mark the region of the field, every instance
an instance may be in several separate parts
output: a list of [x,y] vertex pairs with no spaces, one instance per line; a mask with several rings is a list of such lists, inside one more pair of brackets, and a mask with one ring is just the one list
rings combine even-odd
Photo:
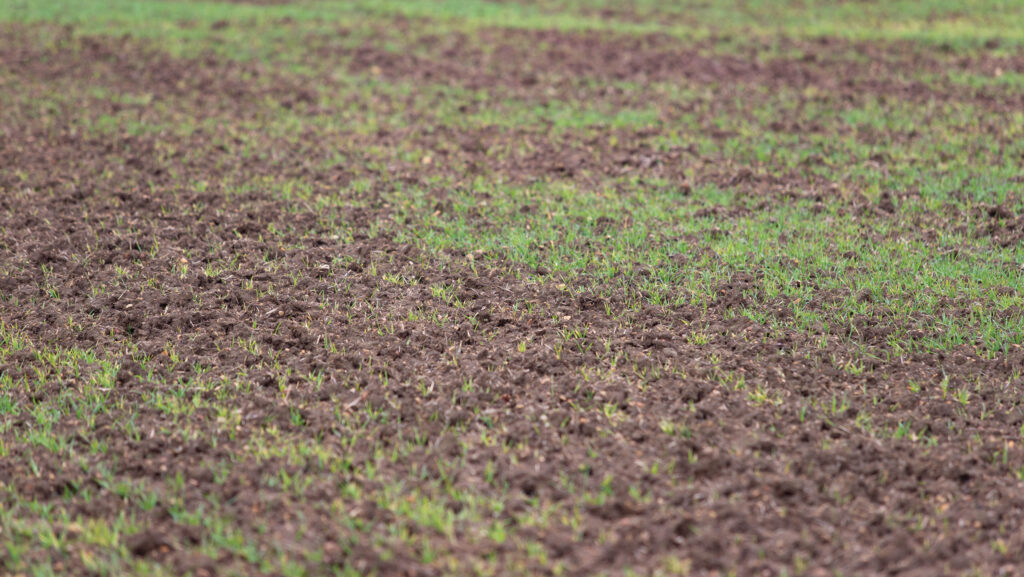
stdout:
[[1009,0],[850,2],[815,0],[367,0],[337,1],[6,0],[0,3],[0,575],[685,576],[1018,575],[1024,561],[1024,3]]

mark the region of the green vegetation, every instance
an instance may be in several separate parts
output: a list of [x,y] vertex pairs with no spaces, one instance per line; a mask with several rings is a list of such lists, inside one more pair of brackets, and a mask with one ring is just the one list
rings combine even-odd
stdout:
[[[775,36],[836,37],[852,39],[909,40],[948,44],[955,48],[974,47],[992,39],[1019,45],[1024,39],[1018,23],[1024,16],[1024,6],[1005,0],[973,0],[966,2],[947,0],[809,4],[798,1],[777,2],[773,0],[710,2],[692,0],[670,3],[653,0],[632,3],[629,11],[608,0],[543,0],[539,2],[489,2],[485,0],[350,0],[301,0],[289,3],[261,5],[238,2],[152,0],[142,3],[129,0],[50,0],[43,2],[12,0],[0,8],[0,19],[70,23],[91,31],[142,33],[168,39],[177,36],[175,22],[186,21],[206,24],[225,19],[271,27],[277,19],[292,18],[301,20],[353,23],[369,17],[388,18],[399,15],[409,18],[427,18],[446,25],[462,27],[501,26],[528,28],[554,28],[563,30],[604,29],[633,33],[667,32],[686,38],[700,38],[711,34],[766,38]],[[252,35],[250,40],[261,41],[266,37]],[[602,11],[612,15],[611,19],[601,17]]]

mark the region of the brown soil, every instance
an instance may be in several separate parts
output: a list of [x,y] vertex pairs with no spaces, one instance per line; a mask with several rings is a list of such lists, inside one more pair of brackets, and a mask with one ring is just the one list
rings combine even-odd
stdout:
[[[895,47],[822,38],[816,41],[782,40],[775,45],[751,46],[736,54],[715,52],[713,39],[693,46],[668,35],[617,35],[606,32],[572,32],[536,30],[485,29],[471,37],[460,35],[404,34],[409,37],[393,40],[404,45],[398,50],[384,50],[377,41],[364,43],[353,51],[348,46],[338,47],[331,37],[319,39],[318,58],[347,58],[352,71],[421,82],[462,85],[473,89],[500,87],[522,98],[584,79],[591,81],[637,83],[675,82],[686,85],[735,87],[741,96],[744,88],[777,89],[813,89],[836,99],[860,100],[866,97],[896,98],[911,101],[948,100],[971,101],[983,106],[1008,110],[1021,103],[1019,95],[952,85],[942,80],[951,71],[990,75],[1024,70],[1024,57],[963,56],[930,52],[910,44]],[[907,77],[907,71],[930,72],[939,78],[939,84],[929,84]]]
[[[261,550],[324,551],[324,564],[383,574],[433,575],[440,569],[422,562],[422,545],[469,561],[490,556],[531,574],[548,574],[552,566],[522,552],[533,541],[573,576],[627,568],[651,573],[670,557],[684,559],[694,574],[776,574],[799,567],[808,575],[942,575],[967,571],[1011,574],[1024,560],[1024,489],[1014,473],[1024,462],[1020,441],[1023,350],[982,358],[967,350],[874,361],[853,371],[850,345],[767,328],[728,313],[754,279],[735,276],[711,307],[631,308],[607,286],[575,296],[541,274],[477,255],[429,254],[369,230],[390,211],[372,191],[339,209],[278,200],[268,188],[238,193],[227,185],[278,171],[282,166],[204,154],[164,154],[169,147],[215,150],[214,136],[199,131],[189,138],[75,134],[41,118],[13,117],[5,113],[0,151],[0,318],[33,344],[3,360],[0,374],[34,384],[38,349],[89,349],[120,363],[108,397],[112,408],[89,424],[69,413],[53,426],[92,466],[69,469],[64,457],[15,438],[35,418],[29,410],[5,418],[7,456],[0,459],[1,504],[16,495],[68,510],[70,517],[114,519],[128,507],[145,529],[124,539],[130,553],[196,575],[256,571],[257,563],[237,553],[211,558],[196,552],[214,531],[177,516],[211,503]],[[268,93],[284,102],[295,92],[289,85],[255,79],[255,68],[211,60],[185,66],[150,51],[125,59],[121,48],[83,42],[79,60],[46,60],[4,41],[3,63],[26,82],[74,82],[117,77],[116,89],[150,91],[241,120],[261,110],[250,101]],[[619,46],[587,37],[508,32],[490,63],[525,57],[538,75],[582,75],[602,79],[742,78],[753,83],[824,81],[825,73],[799,63],[757,64],[738,58],[680,58],[650,38]],[[477,539],[472,524],[459,522],[454,537],[422,528],[408,540],[387,539],[396,516],[376,498],[395,479],[409,495],[421,490],[456,515],[466,505],[453,494],[479,495],[504,507],[484,512],[510,529],[504,544]],[[634,150],[615,163],[612,150],[577,161],[551,153],[559,143],[548,141],[532,156],[495,165],[475,147],[488,147],[487,135],[466,135],[465,160],[524,179],[669,166],[680,158]],[[328,471],[280,457],[255,459],[253,447],[272,428],[295,444],[314,443],[351,460],[346,470]],[[23,407],[80,390],[101,368],[92,363],[75,376],[5,390]],[[155,393],[178,391],[180,384],[227,411],[199,410],[183,424],[146,401]],[[352,67],[426,81],[424,62],[361,48]],[[150,511],[127,504],[98,473],[106,468],[114,481],[146,482],[160,497]],[[284,166],[310,182],[336,183],[345,174],[302,164],[303,149],[292,146]],[[578,518],[578,527],[529,525],[523,514],[543,510]],[[722,177],[764,192],[801,183],[763,181],[748,171]],[[280,471],[310,480],[301,496],[267,480]],[[1001,239],[1018,233],[1019,219],[1003,219],[991,233]],[[79,558],[59,559],[37,550],[72,574],[86,571]],[[971,405],[957,403],[943,390],[971,390]],[[434,296],[437,285],[453,286],[458,303]],[[526,48],[542,41],[555,46],[540,57]],[[567,340],[559,331],[581,327],[587,334]],[[105,442],[108,451],[90,455],[89,441]],[[504,81],[528,87],[530,78],[511,76]],[[440,477],[448,476],[451,492],[437,491]],[[224,478],[216,473],[224,461],[233,464]],[[125,435],[129,418],[141,437]],[[226,430],[224,414],[240,419]],[[70,63],[98,62],[86,71]],[[913,435],[894,434],[906,422]]]

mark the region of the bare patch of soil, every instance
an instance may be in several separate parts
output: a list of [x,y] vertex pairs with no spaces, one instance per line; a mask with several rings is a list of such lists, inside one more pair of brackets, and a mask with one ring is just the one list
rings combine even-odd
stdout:
[[[463,85],[472,88],[502,87],[526,94],[587,79],[602,82],[650,83],[655,82],[682,82],[696,85],[753,86],[805,90],[813,87],[818,93],[841,99],[859,99],[870,96],[916,101],[966,99],[1004,110],[1017,104],[1019,96],[952,85],[942,79],[952,71],[993,74],[1017,70],[1024,64],[1024,57],[956,57],[922,52],[920,48],[908,45],[900,47],[856,44],[828,38],[812,41],[783,40],[778,46],[748,47],[744,53],[733,54],[715,53],[711,40],[695,45],[667,35],[618,35],[605,32],[573,32],[533,30],[487,29],[473,35],[415,36],[400,50],[384,50],[377,42],[368,42],[352,51],[327,44],[317,52],[318,59],[349,58],[351,71],[422,82]],[[927,84],[905,76],[908,70],[930,72],[938,77],[937,84]]]

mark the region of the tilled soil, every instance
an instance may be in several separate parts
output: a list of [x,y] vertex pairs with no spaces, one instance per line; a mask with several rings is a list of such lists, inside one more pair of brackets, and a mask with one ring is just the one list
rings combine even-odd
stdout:
[[[72,553],[33,547],[20,559],[74,574],[93,572],[87,522],[131,517],[131,529],[116,541],[130,557],[196,575],[286,573],[290,563],[317,574],[346,566],[360,574],[511,574],[643,573],[721,575],[1013,574],[1024,560],[1024,488],[1019,480],[1023,351],[1019,347],[983,356],[967,348],[861,361],[852,342],[758,324],[734,312],[755,279],[735,275],[711,306],[632,306],[618,288],[590,287],[585,292],[502,257],[429,251],[395,241],[395,231],[378,227],[392,209],[373,187],[328,206],[283,197],[271,184],[238,190],[235,183],[259,181],[284,157],[300,179],[337,189],[364,167],[325,168],[301,163],[305,145],[259,140],[271,163],[166,150],[217,150],[210,136],[79,134],[54,120],[108,112],[83,94],[84,110],[58,112],[51,118],[5,115],[0,151],[0,317],[5,331],[0,384],[4,398],[0,481],[2,506],[31,521],[52,511]],[[293,102],[297,80],[260,80],[244,65],[210,59],[183,64],[151,50],[122,59],[118,41],[95,38],[76,45],[87,70],[19,48],[12,30],[2,52],[9,80],[0,90],[114,81],[125,91],[150,90],[169,106],[239,122],[266,112],[256,101]],[[800,71],[822,59],[763,65],[734,57],[666,69],[666,39],[650,38],[621,45],[588,36],[498,31],[497,63],[515,46],[537,76],[494,75],[525,91],[548,76],[670,81],[679,74],[701,81],[812,82],[838,71]],[[609,161],[612,151],[586,156],[591,171],[580,175],[540,149],[534,164],[496,161],[469,146],[460,148],[487,178],[568,179],[615,176],[624,163],[685,183],[675,159]],[[349,56],[352,71],[426,81],[423,61],[362,47]],[[773,199],[808,185],[805,180],[759,179],[741,172],[721,180]],[[464,140],[492,149],[485,136],[455,130],[432,138]],[[383,133],[353,136],[352,145],[394,146]],[[423,176],[457,170],[419,161]],[[435,51],[466,70],[464,56]],[[531,59],[530,44],[554,46]],[[0,563],[16,562],[8,549]]]

